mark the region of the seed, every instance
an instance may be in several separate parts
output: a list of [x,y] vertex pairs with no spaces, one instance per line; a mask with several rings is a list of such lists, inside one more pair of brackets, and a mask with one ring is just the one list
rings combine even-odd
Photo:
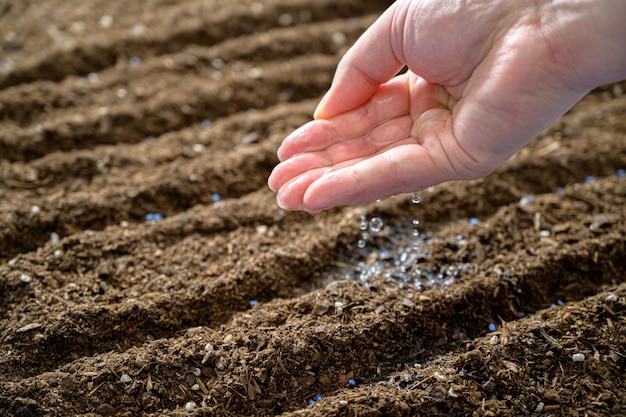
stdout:
[[23,283],[27,284],[32,282],[32,277],[29,275],[25,274],[21,274],[20,277],[20,281]]
[[110,28],[113,24],[114,20],[113,17],[108,15],[105,15],[100,18],[99,23],[102,28]]
[[207,128],[211,126],[212,125],[212,121],[208,119],[203,119],[202,123],[202,127],[205,128]]
[[610,294],[606,296],[606,301],[611,302],[615,302],[619,299],[618,298],[615,294]]
[[497,329],[495,324],[494,323],[490,323],[488,326],[489,333],[490,332],[495,332]]
[[142,60],[140,57],[136,56],[132,56],[129,60],[129,64],[133,67],[137,67],[142,64]]
[[588,176],[585,178],[585,182],[590,184],[595,182],[595,177],[593,176]]
[[213,202],[217,202],[221,200],[221,196],[219,194],[215,193],[213,193],[211,198]]
[[383,221],[379,218],[375,217],[370,220],[369,224],[369,228],[371,232],[376,233],[380,232],[382,229],[384,225]]
[[185,409],[188,413],[189,412],[193,411],[196,407],[197,406],[195,402],[191,401],[185,404]]
[[479,223],[479,222],[478,218],[473,217],[469,219],[469,224],[471,225],[475,225]]
[[624,169],[619,169],[616,171],[616,175],[621,178],[622,177],[626,176],[626,170]]
[[584,354],[580,353],[574,353],[572,357],[573,362],[581,362],[585,361],[586,358]]
[[129,383],[133,380],[132,379],[128,374],[122,374],[120,378],[120,382],[125,383]]
[[352,387],[356,386],[357,384],[355,380],[351,378],[351,379],[348,380],[348,385]]
[[36,214],[37,213],[41,212],[41,208],[37,205],[32,205],[31,208],[31,212]]

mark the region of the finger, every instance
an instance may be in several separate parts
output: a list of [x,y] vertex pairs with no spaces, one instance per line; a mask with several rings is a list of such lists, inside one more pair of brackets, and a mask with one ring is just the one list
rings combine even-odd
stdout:
[[448,170],[439,168],[438,163],[426,148],[415,143],[412,138],[408,138],[403,146],[396,146],[371,158],[337,170],[327,171],[310,183],[301,198],[300,208],[310,212],[318,212],[332,207],[346,205],[358,205],[400,193],[418,191],[431,185],[452,179]]
[[379,88],[374,96],[366,104],[351,111],[337,116],[328,120],[316,120],[308,123],[287,136],[278,150],[278,158],[282,161],[300,153],[326,149],[334,143],[366,135],[372,129],[381,123],[408,114],[410,110],[409,98],[410,94],[408,76],[401,76],[394,79]]
[[376,126],[364,135],[335,143],[323,150],[300,153],[293,156],[277,165],[268,179],[268,184],[273,191],[279,190],[281,186],[293,178],[307,171],[319,168],[330,167],[334,169],[340,164],[357,159],[369,157],[409,136],[414,122],[410,116],[405,116],[386,121]]
[[314,114],[315,119],[327,119],[360,106],[373,96],[379,86],[392,78],[401,68],[404,64],[395,55],[392,44],[392,22],[397,3],[394,4],[382,14],[380,18],[360,37],[339,63],[331,88],[321,101]]

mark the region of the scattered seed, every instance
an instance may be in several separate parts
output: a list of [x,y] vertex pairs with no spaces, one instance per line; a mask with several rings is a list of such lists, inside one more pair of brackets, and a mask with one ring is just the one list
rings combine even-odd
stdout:
[[192,411],[196,408],[197,404],[195,402],[191,401],[185,404],[185,409],[187,412],[191,412]]
[[496,325],[493,323],[489,323],[488,328],[489,332],[495,332],[497,329]]
[[25,274],[21,274],[20,277],[20,281],[23,283],[28,284],[32,282],[32,277],[29,275]]
[[124,383],[125,384],[129,383],[133,380],[132,379],[128,374],[122,374],[120,378],[120,382]]
[[100,18],[99,23],[102,28],[109,28],[113,26],[114,21],[113,17],[108,15],[105,15]]
[[608,294],[605,300],[608,302],[614,302],[618,301],[618,297],[614,294]]
[[572,357],[573,362],[581,362],[585,361],[586,358],[584,354],[580,353],[574,353]]

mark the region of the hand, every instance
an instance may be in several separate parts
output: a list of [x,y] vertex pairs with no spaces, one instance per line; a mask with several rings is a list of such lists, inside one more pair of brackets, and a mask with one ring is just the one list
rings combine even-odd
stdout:
[[[404,192],[413,192],[447,180],[480,178],[493,171],[579,100],[592,87],[580,80],[585,76],[569,50],[569,38],[559,32],[580,23],[585,10],[569,10],[568,20],[562,17],[563,10],[554,10],[553,2],[506,0],[471,2],[456,0],[400,0],[392,5],[353,46],[339,64],[332,86],[317,108],[314,120],[288,136],[278,151],[280,162],[268,180],[269,187],[277,193],[278,204],[286,209],[316,213],[335,206],[360,204]],[[406,64],[409,68],[405,74],[393,77]]]

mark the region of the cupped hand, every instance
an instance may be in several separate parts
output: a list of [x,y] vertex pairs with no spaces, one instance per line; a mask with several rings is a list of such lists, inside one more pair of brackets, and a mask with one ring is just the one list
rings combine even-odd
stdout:
[[[576,76],[567,53],[562,53],[558,37],[558,18],[549,8],[550,2],[503,0],[472,2],[457,0],[396,1],[371,27],[370,27],[341,60],[330,89],[318,106],[314,120],[298,129],[286,138],[278,151],[280,161],[268,180],[269,187],[277,193],[278,204],[285,209],[316,213],[335,206],[361,204],[405,192],[413,192],[448,180],[480,178],[492,172],[583,96],[588,89],[576,87]],[[395,76],[405,64],[409,68],[405,74]]]

